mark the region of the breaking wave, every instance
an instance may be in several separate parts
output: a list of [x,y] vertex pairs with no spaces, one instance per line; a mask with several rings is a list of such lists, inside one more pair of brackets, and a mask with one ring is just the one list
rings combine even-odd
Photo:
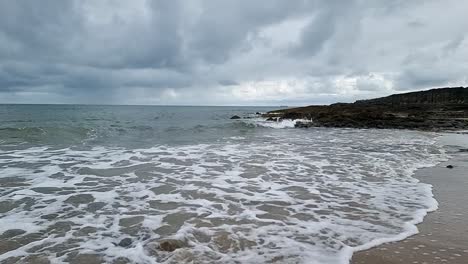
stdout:
[[[348,263],[353,251],[386,241],[400,239],[417,232],[416,223],[420,222],[427,212],[436,208],[437,204],[432,195],[431,186],[420,182],[412,176],[416,169],[433,165],[447,158],[442,149],[436,145],[434,135],[415,132],[398,132],[383,130],[358,130],[316,129],[304,130],[270,129],[265,133],[250,135],[248,139],[240,134],[220,142],[174,146],[160,145],[144,148],[131,148],[95,146],[87,149],[35,147],[24,149],[2,150],[0,175],[1,219],[0,233],[9,250],[0,255],[0,262],[42,258],[57,262],[67,262],[73,259],[99,260],[104,262],[169,263],[320,263]],[[174,239],[182,243],[183,247],[172,252],[159,251],[158,244],[162,239]],[[281,127],[291,127],[291,124],[281,122]]]
[[240,122],[242,122],[252,126],[255,127],[276,128],[276,129],[289,128],[294,128],[297,122],[302,122],[306,123],[311,122],[313,121],[309,120],[301,119],[290,120],[292,119],[287,119],[277,120],[271,121],[264,118],[254,118],[250,119],[245,119]]

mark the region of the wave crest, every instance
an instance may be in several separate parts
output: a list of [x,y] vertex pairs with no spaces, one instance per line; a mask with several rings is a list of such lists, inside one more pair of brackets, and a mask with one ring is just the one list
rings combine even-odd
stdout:
[[278,129],[290,128],[294,128],[298,122],[302,122],[304,123],[311,122],[311,120],[299,119],[294,120],[288,119],[284,119],[275,121],[271,121],[264,118],[252,118],[254,119],[243,120],[241,121],[252,126],[257,127],[273,128]]

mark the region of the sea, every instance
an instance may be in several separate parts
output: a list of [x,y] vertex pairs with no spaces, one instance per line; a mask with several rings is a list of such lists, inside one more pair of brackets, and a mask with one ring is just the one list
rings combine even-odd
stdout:
[[[447,159],[448,155],[438,141],[438,133],[396,130],[322,128],[294,129],[294,121],[273,122],[263,119],[257,114],[276,109],[269,107],[134,106],[64,105],[0,105],[0,263],[277,263],[348,264],[353,253],[386,242],[399,240],[417,233],[416,224],[421,222],[427,213],[438,208],[431,187],[413,176],[417,169],[432,166]],[[164,250],[163,243],[177,245],[169,251]],[[236,120],[229,119],[234,114],[244,118]]]

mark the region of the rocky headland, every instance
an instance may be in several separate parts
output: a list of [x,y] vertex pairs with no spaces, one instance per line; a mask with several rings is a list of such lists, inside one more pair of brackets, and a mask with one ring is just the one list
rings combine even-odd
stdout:
[[413,129],[431,131],[454,130],[464,130],[468,129],[468,88],[460,87],[452,88],[438,88],[424,91],[396,94],[380,98],[365,100],[359,100],[353,103],[339,103],[328,105],[314,105],[303,107],[283,109],[269,112],[262,115],[265,118],[277,121],[285,119],[295,120],[300,119],[296,123],[296,127],[330,127],[400,129]]

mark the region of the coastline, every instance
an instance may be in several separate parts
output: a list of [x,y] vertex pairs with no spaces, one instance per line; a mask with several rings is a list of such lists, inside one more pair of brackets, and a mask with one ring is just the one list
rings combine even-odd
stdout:
[[291,108],[279,109],[261,115],[269,121],[275,121],[287,119],[292,120],[298,120],[294,126],[299,128],[320,127],[355,128],[398,129],[407,129],[438,132],[464,130],[468,130],[468,87],[453,87],[451,88],[437,88],[423,91],[389,95],[390,96],[365,100],[359,100],[352,103],[336,103],[328,105],[313,105]]
[[[421,181],[432,185],[434,197],[439,202],[439,207],[436,211],[428,213],[423,222],[417,225],[419,233],[397,242],[386,243],[370,249],[357,252],[352,257],[351,264],[388,264],[411,263],[429,264],[436,263],[465,264],[468,257],[468,227],[464,220],[468,213],[468,197],[466,193],[468,186],[468,177],[465,173],[468,169],[468,153],[459,151],[467,146],[455,148],[449,152],[451,157],[449,161],[443,162],[434,167],[419,169],[414,176]],[[448,169],[446,165],[453,165],[454,169]],[[452,143],[453,139],[448,136],[448,143]],[[456,143],[462,143],[455,139]]]

